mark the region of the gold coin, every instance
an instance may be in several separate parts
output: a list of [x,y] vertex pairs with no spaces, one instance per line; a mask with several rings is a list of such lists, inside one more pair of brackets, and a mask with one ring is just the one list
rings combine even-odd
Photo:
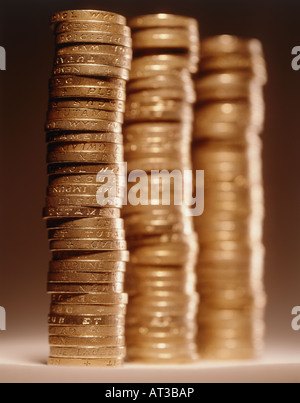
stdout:
[[141,247],[134,249],[131,253],[131,262],[137,264],[170,266],[171,265],[177,266],[182,265],[187,263],[187,258],[184,252],[188,252],[188,248],[182,245],[174,244],[172,246],[168,245],[153,245],[145,247]]
[[185,71],[179,71],[172,71],[164,75],[158,75],[154,77],[148,78],[143,78],[139,80],[129,81],[127,85],[127,90],[129,93],[143,90],[169,88],[170,89],[174,88],[184,90],[187,92],[195,92],[194,88],[194,84],[189,73]]
[[254,54],[262,54],[263,52],[261,43],[255,39],[243,39],[236,36],[226,35],[219,35],[202,40],[202,57],[211,57],[217,54],[222,54],[226,53],[228,54],[232,53],[253,55]]
[[[165,75],[169,72],[173,73],[179,70],[185,70],[187,69],[187,65],[190,65],[190,63],[186,62],[186,65],[181,67],[175,66],[171,66],[167,64],[148,65],[145,69],[141,66],[132,67],[130,73],[130,80],[135,81],[133,80],[138,80],[148,78],[154,78],[158,75]],[[136,59],[133,59],[133,63],[134,61]]]
[[53,151],[55,152],[49,152],[47,156],[47,164],[54,164],[61,163],[59,164],[76,163],[82,164],[84,163],[91,164],[95,163],[106,164],[114,164],[123,163],[124,160],[123,153],[120,154],[103,152],[59,152]]
[[[109,314],[89,316],[85,315],[58,315],[50,314],[48,319],[49,325],[70,325],[74,326],[78,325],[81,326],[108,326],[117,325],[119,326],[124,324],[125,319],[124,315],[111,315]],[[111,292],[114,292],[112,286],[111,288]],[[81,286],[77,286],[77,288],[81,288]],[[96,286],[100,289],[100,286]]]
[[203,334],[203,340],[204,338],[219,339],[217,338],[223,339],[248,338],[258,337],[264,333],[264,330],[265,326],[258,326],[251,330],[249,327],[247,327],[239,329],[229,329],[231,328],[226,329],[208,328],[206,329],[202,326],[199,333],[201,333],[201,338]]
[[[48,195],[51,196],[67,195],[72,196],[78,196],[82,195],[89,196],[96,194],[98,189],[109,190],[115,186],[111,186],[98,184],[99,185],[87,184],[73,184],[63,183],[65,184],[60,184],[48,186]],[[122,185],[117,184],[118,188],[116,196],[117,197],[123,194]]]
[[[125,180],[125,176],[121,175],[116,175],[111,171],[107,170],[106,173],[104,168],[102,172],[99,170],[98,174],[90,174],[77,175],[73,174],[71,175],[53,175],[49,176],[49,186],[72,185],[78,184],[80,185],[85,184],[92,185],[105,186],[108,188],[112,186],[124,187],[126,183]],[[104,179],[109,179],[109,183],[104,183]]]
[[96,164],[74,164],[72,165],[68,164],[52,165],[48,166],[48,175],[70,175],[93,174],[97,175],[98,173],[104,176],[107,172],[115,174],[117,176],[125,176],[125,168],[123,163],[117,164]]
[[196,332],[189,331],[184,335],[173,335],[168,332],[164,332],[150,333],[144,334],[143,332],[139,333],[139,328],[131,328],[126,330],[126,340],[128,340],[127,345],[130,343],[133,345],[139,342],[145,342],[154,343],[167,342],[179,344],[183,344],[189,342],[194,342],[196,334]]
[[68,273],[69,272],[76,272],[77,274],[82,273],[82,274],[87,273],[93,273],[102,272],[103,270],[108,271],[112,271],[125,272],[126,267],[125,262],[93,261],[74,261],[62,260],[60,261],[51,261],[50,264],[49,269],[51,273],[62,272]]
[[91,305],[92,306],[86,305],[70,305],[72,304],[63,305],[62,303],[56,304],[52,303],[50,309],[51,315],[71,315],[75,316],[80,315],[88,316],[93,315],[126,315],[126,305],[111,305],[107,306]]
[[112,122],[104,120],[90,119],[57,119],[55,120],[48,120],[46,124],[46,130],[49,131],[99,131],[115,133],[122,133],[122,126],[120,123]]
[[102,110],[92,109],[68,108],[56,108],[54,109],[49,109],[47,116],[48,120],[53,120],[68,119],[66,120],[75,119],[88,119],[107,120],[112,122],[123,123],[124,119],[123,113],[119,112],[111,112]]
[[132,44],[132,40],[130,37],[118,34],[110,33],[94,32],[90,32],[84,31],[82,32],[77,31],[73,32],[69,32],[63,33],[56,35],[56,41],[57,45],[76,44],[97,44],[114,45],[127,47],[131,49]]
[[223,262],[224,266],[232,263],[239,264],[243,264],[246,268],[249,264],[249,262],[252,255],[251,251],[240,250],[230,251],[223,251],[219,250],[219,251],[207,249],[203,248],[200,257],[200,264],[212,263],[213,262],[219,263]]
[[[249,231],[247,230],[246,230],[242,232],[224,231],[208,231],[204,234],[199,235],[199,242],[203,242],[208,241],[206,242],[221,241],[229,241],[242,240],[246,240],[246,241],[250,239]],[[201,233],[200,229],[199,232]]]
[[196,322],[192,321],[185,323],[180,325],[172,326],[167,325],[163,327],[159,324],[160,325],[140,324],[132,324],[126,323],[126,331],[132,332],[136,332],[137,336],[139,334],[149,335],[153,334],[156,335],[169,334],[170,337],[176,337],[185,335],[191,333],[191,332],[195,333],[197,329]]
[[85,346],[95,346],[93,347],[107,346],[111,347],[116,346],[125,346],[125,336],[105,336],[101,337],[86,336],[80,337],[58,336],[50,336],[49,341],[50,345],[55,346],[74,346],[72,347],[80,346],[84,347]]
[[191,314],[193,312],[196,317],[196,307],[190,308],[189,307],[183,308],[179,308],[174,307],[163,309],[159,309],[155,307],[152,307],[148,308],[139,306],[133,307],[129,305],[129,309],[127,311],[127,315],[131,316],[135,316],[139,317],[141,315],[150,315],[154,313],[154,311],[157,316],[160,315],[164,315],[171,314],[180,316],[181,315],[183,316],[187,314],[187,313]]
[[127,109],[125,113],[125,119],[127,122],[152,121],[171,121],[178,122],[184,120],[188,122],[192,121],[193,113],[191,105],[186,104],[176,101],[163,101],[163,100],[158,103],[141,103],[143,102],[135,103],[137,102],[131,103],[127,102]]
[[223,123],[223,122],[228,124],[235,125],[242,128],[249,126],[253,128],[255,127],[259,130],[261,130],[264,120],[263,111],[259,112],[250,107],[246,104],[245,102],[243,106],[241,103],[214,103],[214,107],[203,107],[196,110],[195,119],[195,127],[196,133],[201,133],[203,127],[208,127],[211,125]]
[[165,27],[176,28],[180,27],[193,30],[198,30],[198,23],[196,19],[191,18],[179,15],[161,13],[157,14],[152,14],[144,15],[133,18],[129,20],[129,26],[133,29],[141,29],[161,27]]
[[114,23],[105,22],[91,21],[75,21],[73,22],[68,21],[64,22],[58,23],[55,29],[55,34],[70,32],[74,32],[78,31],[83,32],[87,31],[88,32],[107,33],[111,33],[118,34],[130,37],[131,33],[130,28],[125,25],[118,24]]
[[55,152],[60,153],[75,152],[73,153],[79,152],[77,153],[86,152],[90,152],[109,153],[122,154],[123,150],[123,145],[117,145],[109,143],[88,143],[82,142],[84,143],[67,144],[69,143],[52,144],[48,145],[47,150],[48,148],[48,153],[53,153]]
[[81,21],[98,21],[102,22],[118,24],[122,25],[126,25],[126,18],[122,16],[115,13],[105,11],[93,10],[70,10],[66,11],[56,12],[51,18],[51,23],[55,25],[60,22],[68,21],[72,22],[72,21],[76,22]]
[[[161,306],[166,306],[170,303],[178,303],[178,295],[175,293],[171,293],[164,295],[159,294],[161,293],[154,293],[152,296],[151,301],[148,302],[150,303],[157,304]],[[185,305],[183,304],[190,303],[191,301],[196,303],[199,302],[199,298],[198,294],[194,292],[195,293],[183,294],[180,297],[180,304]],[[132,302],[137,301],[137,305],[143,301],[143,297],[142,296],[140,297],[136,297],[132,298]],[[147,266],[145,266],[145,270],[147,270]],[[128,265],[131,266],[131,263]],[[142,266],[141,269],[142,271]]]
[[124,272],[115,272],[109,271],[107,272],[104,271],[96,273],[68,273],[64,272],[48,273],[48,283],[60,283],[65,284],[69,283],[78,284],[98,284],[120,282],[124,282]]
[[95,346],[89,347],[50,347],[50,355],[53,357],[59,357],[82,358],[95,358],[99,357],[106,358],[124,358],[126,354],[126,347],[93,347]]
[[[143,218],[163,220],[164,218],[165,220],[175,218],[179,220],[186,215],[188,209],[184,206],[178,205],[171,206],[167,205],[154,205],[151,204],[147,205],[140,205],[134,206],[128,205],[124,206],[124,210],[122,210],[123,217],[133,214],[133,218],[139,218],[141,213],[143,216]],[[152,179],[154,178],[156,184],[156,180],[153,174]]]
[[[107,89],[126,91],[126,81],[121,79],[111,78],[106,79],[98,77],[87,77],[73,76],[63,75],[61,76],[56,76],[51,78],[49,84],[50,82],[50,88],[67,87],[79,86],[80,87],[99,87]],[[60,50],[67,49],[64,48]]]
[[[188,276],[190,272],[189,272],[186,267],[182,268],[184,269],[178,268],[173,269],[172,267],[167,268],[147,267],[133,266],[128,264],[127,268],[127,272],[130,273],[130,276],[138,277],[142,279],[146,280],[168,281],[168,279],[180,279],[184,278]],[[191,271],[192,275],[193,273],[192,269]],[[182,305],[182,300],[181,303]]]
[[245,71],[227,71],[229,72],[209,74],[196,80],[195,85],[196,88],[198,101],[210,100],[217,101],[221,100],[246,99],[250,99],[254,93],[261,93],[261,88],[260,81],[249,72]]
[[63,293],[71,293],[75,294],[86,293],[124,293],[124,288],[123,283],[96,284],[57,284],[49,283],[47,289],[48,293],[52,294]]
[[99,218],[120,218],[120,209],[114,208],[101,208],[75,207],[69,206],[71,207],[60,206],[62,207],[45,207],[43,214],[44,218],[48,219],[61,217],[62,218],[94,218],[92,217]]
[[62,259],[70,261],[110,261],[114,262],[118,261],[127,262],[129,261],[129,251],[97,251],[96,253],[93,251],[85,252],[87,251],[78,251],[80,252],[72,251],[56,251],[58,252],[53,252],[53,256],[54,260],[62,260]]
[[48,196],[46,199],[46,206],[49,207],[72,206],[95,208],[100,207],[105,207],[120,208],[121,210],[123,203],[123,197],[111,197],[102,201],[98,200],[96,196],[85,196],[87,195],[80,196],[76,196],[62,195],[60,196]]
[[[61,294],[52,294],[51,299],[52,303],[66,304],[95,305],[103,304],[107,305],[111,305],[128,304],[128,295],[124,293],[111,293],[89,294],[66,294],[68,293]],[[74,335],[79,335],[81,334],[75,332]]]
[[216,123],[211,123],[207,124],[198,120],[198,125],[196,130],[195,128],[194,136],[195,140],[205,138],[213,139],[217,140],[230,141],[230,140],[234,143],[241,144],[245,144],[247,137],[247,133],[249,129],[247,125],[243,124],[239,124],[239,122],[229,123],[224,122]]
[[86,66],[91,65],[99,65],[116,67],[128,70],[130,70],[131,66],[131,59],[122,56],[118,56],[105,54],[77,54],[73,53],[69,55],[65,54],[57,56],[54,62],[56,67],[62,66],[73,65],[81,65],[81,64]]
[[142,122],[138,123],[134,123],[128,124],[124,127],[124,134],[132,136],[132,140],[137,137],[142,136],[143,134],[147,137],[163,137],[169,135],[174,137],[183,136],[185,137],[190,134],[192,128],[192,124],[188,123],[178,122],[156,122],[155,125],[150,122]]
[[91,367],[89,368],[96,367],[119,367],[123,366],[124,362],[124,358],[98,358],[90,359],[62,358],[58,358],[50,357],[48,360],[48,365],[54,366],[58,366],[81,367]]
[[125,240],[125,230],[111,229],[109,230],[93,228],[81,228],[79,229],[64,229],[50,230],[48,234],[48,239],[90,239],[88,238],[95,239],[110,239]]
[[[195,58],[194,63],[199,62],[200,54],[200,50],[199,37],[198,32],[189,31],[183,28],[172,28],[161,27],[157,28],[152,28],[145,30],[140,30],[133,32],[132,37],[133,48],[138,50],[151,49],[164,49],[164,51],[167,49],[182,50],[182,49],[193,52],[194,56],[199,55],[199,56]],[[189,70],[195,72],[197,70]]]
[[183,144],[180,142],[165,141],[165,142],[160,144],[156,143],[155,144],[143,143],[131,143],[127,142],[125,145],[124,150],[125,155],[130,157],[130,159],[134,159],[136,154],[173,154],[173,153],[177,154],[181,154],[185,157],[188,153],[190,149],[189,144]]
[[76,250],[97,251],[122,250],[126,250],[127,246],[126,241],[118,241],[104,240],[102,241],[97,239],[93,240],[89,240],[81,239],[83,240],[75,239],[77,240],[50,241],[50,250]]
[[116,337],[124,336],[124,332],[125,330],[123,325],[97,326],[86,326],[88,325],[80,326],[71,326],[53,325],[49,325],[49,336],[66,337],[109,337],[118,336]]
[[[141,295],[142,292],[151,293],[156,291],[169,292],[176,292],[179,294],[181,293],[194,292],[195,288],[195,284],[183,284],[178,282],[160,283],[156,282],[154,285],[151,281],[147,284],[143,284],[143,288],[141,284],[139,288],[133,285],[132,290],[129,285],[126,284],[126,290],[131,298],[131,296]],[[178,314],[179,315],[183,314],[181,310]]]
[[[81,44],[75,45],[67,45],[57,50],[57,55],[75,53],[80,54],[84,53],[91,54],[98,54],[96,53],[114,55],[119,56],[123,56],[132,59],[132,49],[128,47],[116,45],[96,44]],[[80,80],[89,82],[89,81],[94,79],[87,77],[81,77]],[[125,82],[122,81],[120,82],[122,89],[125,89]],[[73,81],[73,77],[69,78]]]
[[46,136],[46,142],[50,144],[53,143],[98,143],[96,142],[103,143],[109,143],[121,145],[123,144],[123,135],[116,133],[107,133],[103,132],[93,133],[75,133],[69,132],[63,133],[48,133]]
[[[49,196],[47,198],[47,205],[59,205],[61,204],[70,205],[74,202],[73,206],[82,204],[84,206],[101,205],[101,201],[98,202],[96,194],[99,189],[103,192],[108,192],[114,189],[105,185],[100,186],[92,185],[71,185],[65,184],[65,186],[61,185],[53,186],[48,187]],[[119,185],[115,196],[103,201],[105,207],[107,205],[113,206],[113,203],[121,204],[122,208],[122,197],[125,190]],[[75,186],[79,186],[76,189]]]
[[[106,90],[104,87],[100,93],[97,88],[90,91],[95,94],[95,98],[97,98],[97,93],[99,93],[98,97],[102,97],[101,92],[105,95],[102,95],[104,99],[98,100],[94,99],[90,100],[81,99],[83,96],[81,91],[78,99],[64,99],[66,91],[66,86],[61,92],[62,96],[60,100],[55,101],[51,100],[48,107],[52,109],[59,108],[71,108],[96,109],[119,112],[125,113],[125,102],[120,100],[110,99],[106,97],[111,96],[111,92]],[[71,91],[69,90],[76,91],[79,95],[79,91],[74,88],[68,88],[67,92]],[[88,95],[90,98],[94,97]],[[55,93],[58,94],[58,92]]]
[[120,229],[120,230],[124,229],[124,223],[123,219],[119,219],[117,218],[113,219],[107,218],[108,219],[102,218],[80,218],[76,219],[56,220],[47,221],[47,229],[73,229],[92,228],[100,230],[103,229]]
[[196,243],[197,245],[197,237],[193,234],[189,234],[188,240],[186,234],[182,234],[172,233],[171,234],[167,234],[156,236],[146,237],[142,237],[139,239],[132,237],[133,238],[127,237],[128,244],[129,242],[134,248],[134,245],[138,246],[142,246],[158,244],[169,244],[169,245],[174,243],[176,244],[178,243],[184,245],[190,245],[193,241],[195,245]]
[[167,342],[147,342],[140,340],[142,341],[135,341],[128,344],[128,350],[131,350],[131,354],[134,354],[135,352],[147,355],[149,354],[152,355],[153,353],[162,354],[183,354],[187,352],[192,352],[190,351],[196,352],[196,347],[193,341],[187,341],[181,344],[177,343]]
[[129,69],[127,68],[101,64],[88,64],[76,63],[78,64],[72,63],[74,64],[61,64],[56,66],[53,70],[53,76],[60,75],[77,75],[97,77],[110,77],[119,78],[127,81],[129,78]]
[[199,313],[199,317],[203,323],[203,321],[210,322],[217,325],[221,325],[222,320],[224,322],[237,320],[238,321],[243,321],[250,323],[249,321],[257,315],[261,315],[262,310],[258,309],[252,309],[254,308],[239,310],[219,310],[209,309],[200,306]]
[[125,231],[121,229],[98,229],[94,227],[88,228],[82,228],[76,229],[66,229],[68,228],[51,230],[49,232],[49,239],[67,239],[71,238],[76,239],[76,238],[81,239],[90,238],[94,239],[98,238],[105,239],[119,239],[123,240],[125,237]]
[[264,84],[267,82],[267,75],[265,63],[264,59],[260,56],[255,56],[249,57],[248,55],[236,54],[227,54],[225,55],[217,55],[214,57],[202,58],[201,65],[201,71],[217,72],[234,70],[247,71],[259,78],[260,82]]
[[189,103],[194,103],[196,99],[194,92],[187,93],[184,89],[180,88],[174,88],[170,88],[150,89],[144,90],[134,93],[130,93],[127,97],[128,102],[140,102],[146,100],[148,103],[163,100],[184,100]]

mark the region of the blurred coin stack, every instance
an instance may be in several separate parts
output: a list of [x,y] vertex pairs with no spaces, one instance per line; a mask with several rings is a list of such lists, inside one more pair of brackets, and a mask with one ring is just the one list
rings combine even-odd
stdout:
[[[134,54],[130,79],[127,88],[127,102],[124,131],[125,143],[125,159],[128,164],[129,177],[133,175],[133,170],[143,170],[146,176],[141,179],[138,185],[134,182],[128,184],[128,205],[123,208],[128,245],[131,257],[130,263],[127,268],[126,285],[129,296],[129,302],[126,326],[126,341],[129,361],[160,364],[190,362],[197,358],[195,342],[196,328],[196,314],[198,299],[195,289],[196,282],[194,270],[197,252],[197,242],[193,227],[193,219],[189,216],[187,204],[175,205],[174,200],[178,196],[182,198],[182,193],[172,181],[168,192],[162,192],[164,184],[171,178],[167,173],[177,169],[180,175],[185,169],[191,169],[191,147],[195,91],[191,74],[196,72],[199,60],[199,38],[197,22],[192,19],[173,15],[160,14],[137,17],[129,22],[132,32]],[[139,186],[140,203],[136,206],[130,198],[135,186]],[[151,170],[167,170],[160,174]],[[152,192],[153,188],[157,189],[156,195]]]
[[[124,17],[113,13],[98,11],[77,10],[58,13],[53,16],[52,23],[56,38],[56,54],[53,73],[50,83],[50,97],[47,124],[46,123],[48,151],[47,157],[49,180],[44,216],[47,223],[52,260],[50,264],[48,291],[52,297],[49,319],[50,349],[49,364],[58,365],[101,366],[121,366],[125,356],[124,324],[128,297],[124,292],[125,263],[129,257],[126,244],[123,220],[120,214],[124,192],[124,179],[122,122],[125,110],[126,86],[132,58],[131,35]],[[106,205],[106,197],[97,198],[99,190],[102,195],[110,194],[114,187],[115,192]]]
[[205,170],[205,209],[203,215],[194,219],[201,249],[198,267],[198,288],[201,298],[198,341],[200,353],[204,358],[221,359],[246,359],[256,357],[262,350],[264,334],[264,309],[266,300],[263,283],[264,248],[262,242],[262,232],[264,213],[264,201],[262,179],[262,164],[261,160],[262,142],[259,136],[263,129],[264,115],[263,87],[267,81],[267,76],[261,43],[256,40],[250,40],[224,35],[204,40],[201,45],[202,53],[199,75],[196,80],[197,99],[193,151],[194,169]]

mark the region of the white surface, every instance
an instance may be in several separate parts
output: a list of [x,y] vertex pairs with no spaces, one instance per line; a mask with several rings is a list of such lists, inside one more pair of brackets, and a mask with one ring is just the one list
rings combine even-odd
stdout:
[[207,362],[200,362],[196,365],[182,366],[146,366],[127,364],[124,368],[118,369],[49,367],[45,363],[48,353],[48,345],[40,340],[0,342],[0,383],[37,383],[41,382],[46,383],[96,383],[174,383],[178,382],[189,383],[237,383],[241,382],[250,383],[264,382],[271,383],[277,382],[300,383],[300,355],[292,352],[288,353],[284,352],[279,353],[269,352],[261,361],[231,363]]

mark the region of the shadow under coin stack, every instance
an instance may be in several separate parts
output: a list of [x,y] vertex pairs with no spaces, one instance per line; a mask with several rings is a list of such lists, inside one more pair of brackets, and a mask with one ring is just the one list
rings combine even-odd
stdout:
[[[53,75],[50,81],[50,100],[46,127],[47,133],[48,153],[47,157],[49,180],[44,216],[47,222],[52,260],[50,264],[48,291],[52,297],[49,320],[50,348],[49,365],[97,366],[111,367],[123,365],[125,356],[125,346],[124,331],[127,297],[124,291],[125,264],[129,257],[126,243],[123,221],[120,217],[124,188],[122,123],[125,110],[126,86],[132,58],[131,36],[124,17],[109,12],[80,10],[57,13],[51,18],[56,37],[56,55]],[[95,197],[100,189],[104,194],[112,190],[105,179],[114,174],[109,182],[118,191],[106,206],[104,198]]]
[[[131,255],[130,263],[127,268],[126,285],[129,296],[129,302],[126,329],[126,342],[129,360],[152,364],[187,363],[197,359],[195,342],[196,328],[196,314],[198,299],[195,289],[196,282],[194,269],[197,253],[197,241],[193,228],[193,220],[187,213],[186,205],[174,205],[175,189],[173,184],[167,195],[161,193],[163,180],[167,179],[168,175],[151,174],[151,170],[167,171],[191,169],[191,149],[193,114],[193,105],[195,101],[195,92],[191,74],[196,72],[199,60],[199,42],[198,25],[195,20],[179,16],[161,14],[138,17],[129,22],[132,31],[134,55],[130,79],[127,88],[127,103],[124,132],[125,142],[125,158],[128,164],[128,171],[141,170],[147,172],[146,181],[140,181],[140,201],[146,205],[136,205],[130,204],[130,195],[136,183],[130,183],[128,192],[129,204],[123,208],[128,245]],[[159,188],[159,192],[155,197],[151,191],[151,179],[154,186]],[[168,195],[172,201],[167,205],[162,205]]]
[[194,169],[205,169],[205,208],[203,216],[195,218],[195,222],[201,248],[198,272],[198,287],[201,298],[199,317],[199,351],[203,358],[216,359],[250,359],[255,357],[262,351],[264,335],[264,309],[266,300],[263,283],[264,249],[262,243],[262,232],[264,212],[264,202],[262,180],[262,164],[261,160],[262,142],[259,136],[263,129],[264,115],[263,88],[267,76],[262,47],[259,41],[242,39],[235,37],[225,35],[204,40],[201,45],[202,53],[199,76],[196,81],[198,102],[195,114],[195,127],[193,153]]

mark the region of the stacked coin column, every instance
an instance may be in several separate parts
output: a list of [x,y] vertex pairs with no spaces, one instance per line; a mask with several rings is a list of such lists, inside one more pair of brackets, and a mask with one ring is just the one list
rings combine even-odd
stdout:
[[[53,16],[52,22],[56,38],[56,52],[54,69],[50,84],[50,100],[46,127],[48,150],[47,156],[49,180],[44,216],[47,222],[52,259],[50,263],[48,290],[52,297],[49,319],[50,349],[49,365],[102,366],[121,366],[125,356],[124,328],[127,299],[124,289],[125,265],[128,257],[123,221],[120,214],[124,192],[122,123],[125,110],[126,82],[129,76],[132,54],[130,29],[126,25],[126,18],[112,13],[80,10],[58,13]],[[103,197],[98,197],[99,190]]]
[[225,35],[204,40],[202,44],[202,58],[200,66],[200,74],[196,82],[198,102],[195,115],[194,152],[194,169],[205,169],[205,208],[204,215],[195,219],[201,250],[198,271],[198,286],[201,297],[199,317],[199,351],[204,358],[221,359],[246,359],[254,357],[262,351],[264,334],[264,316],[265,296],[263,282],[263,270],[264,250],[262,242],[262,228],[264,213],[261,160],[262,141],[259,136],[262,130],[264,118],[263,86],[266,82],[266,71],[261,44],[256,40],[246,40]]
[[[147,363],[183,363],[192,361],[197,358],[195,345],[197,297],[195,290],[195,275],[194,270],[197,251],[197,242],[193,229],[193,220],[188,214],[186,205],[175,205],[174,198],[183,195],[171,184],[169,193],[162,195],[163,181],[168,179],[168,173],[176,169],[181,173],[186,169],[191,169],[191,160],[190,151],[192,134],[193,108],[195,93],[191,74],[196,71],[199,59],[199,42],[197,22],[192,19],[171,15],[160,14],[139,17],[131,21],[134,55],[130,79],[127,88],[127,103],[124,133],[125,139],[125,158],[128,164],[128,171],[132,174],[134,170],[143,170],[147,177],[139,181],[140,193],[140,203],[132,203],[130,197],[136,186],[135,182],[128,184],[128,205],[123,208],[127,238],[131,259],[127,269],[126,280],[129,302],[126,329],[126,341],[129,360]],[[152,194],[151,182],[159,188],[159,196]],[[164,174],[154,173],[153,170],[166,170]],[[165,202],[169,195],[171,202]]]

